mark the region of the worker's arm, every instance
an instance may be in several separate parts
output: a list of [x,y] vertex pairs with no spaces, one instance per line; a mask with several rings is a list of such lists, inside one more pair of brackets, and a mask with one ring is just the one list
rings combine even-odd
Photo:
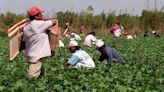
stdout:
[[79,58],[78,57],[73,55],[66,63],[65,65],[67,66],[71,65],[75,65],[79,60]]
[[56,25],[56,20],[54,19],[50,19],[52,20],[47,20],[37,21],[37,23],[41,26],[39,28],[33,27],[34,32],[38,33],[39,31],[39,33],[42,32],[47,32],[48,29],[53,26]]
[[53,21],[52,22],[52,26],[55,26],[57,21],[56,19],[48,19],[44,16],[43,15],[42,20],[46,21],[49,20]]
[[63,35],[67,35],[66,34],[69,29],[70,28],[66,28],[63,34]]

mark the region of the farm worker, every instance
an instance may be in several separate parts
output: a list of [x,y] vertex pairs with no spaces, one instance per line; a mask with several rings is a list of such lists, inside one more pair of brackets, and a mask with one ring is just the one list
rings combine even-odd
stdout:
[[96,45],[97,49],[101,54],[99,58],[99,61],[102,61],[106,59],[108,62],[110,66],[111,66],[113,62],[113,58],[114,58],[118,61],[121,62],[126,63],[122,57],[116,52],[117,51],[112,48],[108,46],[105,46],[104,42],[101,40],[97,40]]
[[70,38],[70,40],[81,40],[81,38],[78,34],[74,33],[71,33]]
[[150,36],[150,33],[147,31],[145,31],[143,36],[146,37]]
[[153,33],[155,37],[160,37],[160,36],[156,31],[152,31],[152,35]]
[[119,22],[115,24],[110,31],[113,35],[114,34],[115,37],[120,37],[121,36],[121,32],[125,31],[124,30],[123,26],[119,23]]
[[86,30],[84,25],[83,22],[80,26],[80,34],[83,35],[84,35],[85,30]]
[[71,51],[73,53],[70,59],[67,61],[66,66],[72,65],[73,66],[76,68],[84,67],[91,68],[95,67],[95,65],[94,61],[90,55],[88,53],[81,49],[80,48],[78,45],[78,44],[75,40],[71,40],[73,41],[70,41],[69,46],[70,53]]
[[83,44],[84,44],[84,46],[92,47],[90,46],[93,44],[95,44],[97,39],[96,38],[96,33],[94,32],[90,32],[86,37]]
[[128,39],[133,39],[133,37],[127,32],[124,33],[124,34],[127,40]]
[[66,25],[65,28],[65,30],[63,34],[65,37],[69,37],[68,31],[69,33],[70,29],[69,23],[64,24]]
[[25,54],[27,59],[29,63],[28,73],[29,77],[33,77],[37,78],[40,77],[44,75],[44,72],[41,59],[43,58],[51,55],[51,53],[49,41],[47,31],[47,29],[55,25],[56,25],[56,23],[55,19],[47,20],[45,20],[42,14],[44,11],[40,9],[36,6],[33,6],[35,7],[31,7],[28,11],[29,19],[30,20],[28,24],[24,27],[23,32],[24,32],[23,39],[25,42],[26,47],[25,50]]

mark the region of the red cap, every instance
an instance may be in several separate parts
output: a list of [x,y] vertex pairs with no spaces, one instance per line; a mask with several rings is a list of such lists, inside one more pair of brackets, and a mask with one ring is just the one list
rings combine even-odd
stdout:
[[130,33],[126,32],[123,34],[127,35]]
[[40,9],[36,6],[31,7],[28,11],[28,14],[31,16],[33,16],[39,13],[43,13],[44,11]]

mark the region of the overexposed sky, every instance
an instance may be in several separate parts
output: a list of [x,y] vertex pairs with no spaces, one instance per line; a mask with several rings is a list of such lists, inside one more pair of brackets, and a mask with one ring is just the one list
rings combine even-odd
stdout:
[[[107,13],[112,11],[116,11],[117,14],[121,12],[121,13],[125,13],[126,12],[133,15],[141,15],[142,10],[147,8],[154,9],[155,7],[155,0],[0,0],[0,13],[5,13],[9,11],[12,12],[19,14],[23,14],[22,13],[26,14],[26,11],[32,6],[37,6],[46,11],[46,13],[51,14],[52,12],[65,11],[69,10],[70,11],[80,12],[81,11],[86,11],[88,6],[92,6],[94,10],[93,12],[94,14],[98,14],[104,11]],[[158,10],[164,7],[164,0],[156,0],[156,6]],[[148,2],[148,4],[145,3]]]

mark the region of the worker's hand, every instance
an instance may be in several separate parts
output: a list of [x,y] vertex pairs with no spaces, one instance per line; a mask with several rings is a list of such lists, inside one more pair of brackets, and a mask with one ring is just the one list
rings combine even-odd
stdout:
[[67,64],[68,60],[65,64],[65,68],[66,67],[70,65],[68,62]]
[[57,21],[55,19],[51,19],[52,23],[52,26],[55,26]]

